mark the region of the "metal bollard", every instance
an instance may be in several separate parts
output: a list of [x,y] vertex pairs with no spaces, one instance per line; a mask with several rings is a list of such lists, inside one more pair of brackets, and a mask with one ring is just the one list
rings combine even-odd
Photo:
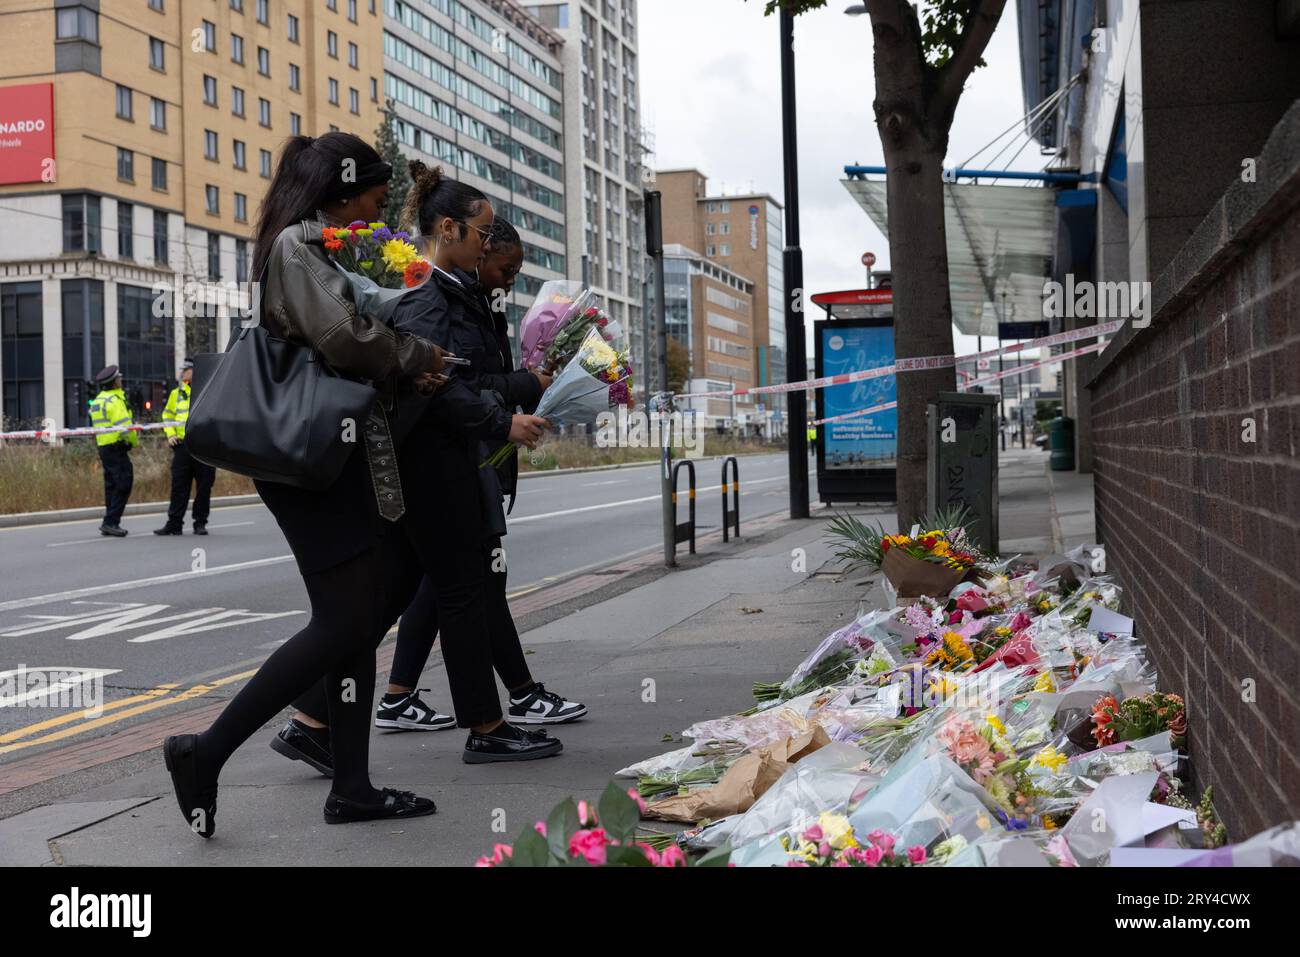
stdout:
[[[734,529],[735,537],[740,538],[738,459],[734,456],[730,456],[723,460],[721,480],[722,508],[722,530],[724,543],[729,540],[729,527]],[[728,510],[727,497],[729,487],[732,493],[732,507]],[[729,485],[727,475],[728,464],[732,470],[732,481]]]
[[[676,545],[684,541],[689,541],[689,553],[696,554],[695,527],[696,495],[696,475],[694,463],[691,459],[684,459],[673,466],[671,483],[672,487],[671,505],[673,510],[674,530],[673,552],[676,552]],[[684,467],[688,469],[689,491],[688,521],[676,524],[677,484],[678,472]]]

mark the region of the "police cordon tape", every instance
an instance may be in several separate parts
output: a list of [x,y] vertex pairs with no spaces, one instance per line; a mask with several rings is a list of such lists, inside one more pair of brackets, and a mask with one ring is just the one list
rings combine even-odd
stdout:
[[31,430],[0,433],[0,440],[19,439],[45,439],[87,436],[120,432],[156,430],[171,427],[185,428],[186,422],[166,420],[161,422],[127,426],[91,427],[57,430]]
[[676,394],[673,399],[714,398],[726,398],[734,396],[772,394],[823,388],[892,375],[898,372],[931,370],[955,366],[959,361],[976,360],[1010,354],[1026,350],[1051,346],[1111,334],[1118,331],[1126,320],[1116,320],[1083,328],[1063,331],[1052,335],[962,356],[946,356],[914,357],[897,360],[891,365],[795,382],[739,389]]
[[[1006,370],[959,384],[959,391],[969,391],[972,387],[1010,377],[1037,368],[1058,363],[1100,350],[1107,345],[1109,341],[1103,341],[1050,357],[1036,362],[1019,365],[1015,368]],[[888,402],[864,409],[811,421],[809,424],[813,426],[844,421],[866,416],[896,408],[898,402]]]

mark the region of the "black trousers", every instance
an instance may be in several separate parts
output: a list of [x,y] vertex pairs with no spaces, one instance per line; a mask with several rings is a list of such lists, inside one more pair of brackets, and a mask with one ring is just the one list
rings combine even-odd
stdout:
[[[493,536],[487,539],[484,549],[486,592],[486,607],[493,666],[503,685],[508,689],[516,689],[533,682],[507,600],[507,574],[501,537]],[[414,599],[401,616],[393,664],[390,673],[389,683],[403,687],[416,687],[426,665],[439,629],[434,583],[425,576]]]
[[[436,629],[440,629],[457,725],[467,728],[490,723],[503,717],[493,674],[493,651],[490,633],[478,478],[471,450],[419,427],[398,454],[407,513],[385,530],[385,551],[393,554],[402,573],[389,585],[394,598],[385,608],[385,619],[372,643],[372,651],[415,598],[423,580],[429,581]],[[297,699],[293,706],[318,720],[325,720],[326,690],[317,684]]]
[[133,486],[133,470],[127,442],[119,441],[111,444],[98,446],[98,451],[104,475],[105,499],[106,510],[103,524],[114,527],[119,525]]
[[170,499],[167,524],[178,529],[182,526],[192,484],[196,485],[192,514],[193,526],[206,526],[210,510],[210,497],[216,474],[216,469],[199,461],[192,456],[182,440],[172,450]]

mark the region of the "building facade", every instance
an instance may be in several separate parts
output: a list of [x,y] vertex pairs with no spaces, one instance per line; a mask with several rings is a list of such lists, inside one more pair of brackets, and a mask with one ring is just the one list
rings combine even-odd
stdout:
[[640,119],[637,0],[571,0],[565,3],[527,4],[530,13],[566,40],[560,54],[563,65],[569,278],[581,279],[599,295],[611,315],[628,330],[634,356],[641,356],[644,328],[645,276],[643,200],[646,141]]
[[[693,250],[680,244],[666,244],[664,252],[665,295],[665,322],[668,335],[685,347],[689,356],[689,370],[684,392],[729,391],[756,385],[753,370],[755,315],[753,294],[754,282],[710,260]],[[682,409],[703,417],[706,427],[725,429],[762,424],[754,397],[740,397],[685,400]]]
[[107,363],[121,366],[136,414],[156,420],[183,355],[225,348],[231,324],[246,306],[253,224],[281,144],[288,135],[343,129],[371,139],[379,122],[383,52],[377,0],[0,0],[0,125],[23,131],[0,146],[0,289],[0,381],[5,422],[87,425],[88,379]]
[[546,280],[570,277],[574,271],[568,249],[569,184],[566,178],[566,92],[561,54],[565,40],[509,0],[383,0],[383,83],[385,99],[393,101],[397,117],[397,135],[408,157],[444,167],[448,174],[481,190],[491,200],[496,215],[512,222],[524,243],[525,262],[508,308],[512,336],[517,334],[518,322]]
[[[753,286],[753,353],[751,359],[754,384],[760,386],[787,382],[785,340],[783,244],[783,207],[767,194],[709,195],[706,176],[697,169],[656,171],[655,182],[662,195],[664,240],[702,251],[703,257],[752,280]],[[765,397],[763,414],[778,425],[783,420],[784,398],[779,394]]]

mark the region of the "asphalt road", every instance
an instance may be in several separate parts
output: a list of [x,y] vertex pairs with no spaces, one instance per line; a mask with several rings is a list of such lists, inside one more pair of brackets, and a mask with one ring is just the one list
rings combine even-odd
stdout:
[[[164,520],[161,515],[130,516],[122,522],[131,534],[123,540],[100,537],[95,520],[0,530],[0,700],[11,706],[0,707],[0,762],[119,729],[135,715],[147,713],[160,689],[193,688],[196,698],[220,689],[228,692],[306,621],[307,599],[288,548],[273,518],[260,504],[214,509],[207,537],[156,537],[150,532]],[[505,539],[513,597],[662,544],[658,467],[643,467],[525,479]],[[787,508],[786,457],[782,454],[741,458],[742,521]],[[20,668],[68,672],[61,709],[13,700],[25,692],[4,678]],[[720,460],[698,462],[698,527],[701,533],[720,526]],[[102,699],[104,715],[90,718],[75,709]]]

